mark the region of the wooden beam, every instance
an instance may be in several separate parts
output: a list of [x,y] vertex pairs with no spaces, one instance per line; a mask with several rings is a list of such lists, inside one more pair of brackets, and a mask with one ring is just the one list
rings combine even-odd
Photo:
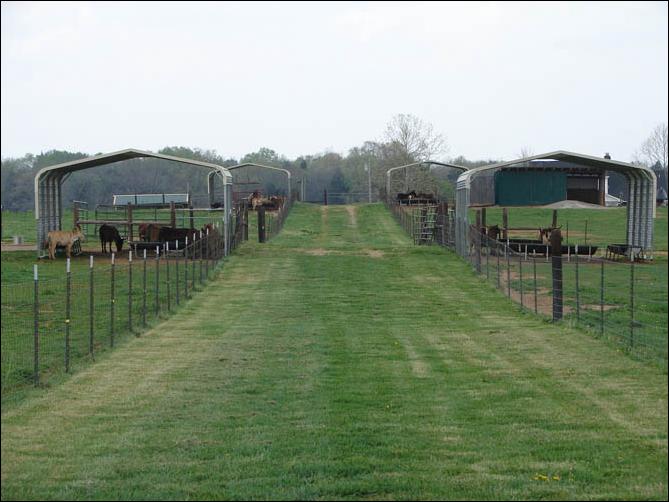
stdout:
[[73,227],[76,227],[79,223],[80,225],[79,218],[79,202],[75,200],[73,210]]
[[129,203],[127,206],[127,210],[128,232],[128,239],[129,241],[133,241],[133,231],[132,210],[132,204]]
[[503,219],[502,238],[505,242],[508,238],[508,210],[507,208],[503,208]]

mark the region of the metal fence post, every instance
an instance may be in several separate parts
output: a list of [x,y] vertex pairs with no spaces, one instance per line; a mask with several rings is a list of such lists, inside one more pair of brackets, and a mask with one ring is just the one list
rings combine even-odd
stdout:
[[209,279],[210,255],[210,246],[209,227],[207,227],[206,232],[206,246],[205,244],[206,253],[205,268],[206,266],[205,272],[207,280]]
[[143,293],[142,298],[142,324],[145,329],[147,325],[146,317],[147,317],[147,264],[146,249],[143,249],[143,274],[142,289]]
[[482,236],[479,229],[477,229],[476,248],[475,265],[477,274],[480,275],[481,273],[481,256],[482,240]]
[[187,235],[185,239],[184,256],[184,298],[187,299],[188,297],[188,238]]
[[520,292],[520,297],[521,309],[524,309],[524,296],[523,285],[522,264],[522,254],[518,254],[519,264],[519,270]]
[[476,210],[476,244],[477,242],[476,248],[475,265],[477,274],[481,274],[481,243],[482,239],[481,226],[481,210]]
[[562,239],[560,230],[556,229],[551,232],[551,247],[552,269],[553,308],[553,321],[557,321],[563,318],[563,278],[562,255]]
[[166,241],[164,250],[166,269],[166,284],[167,304],[167,308],[168,312],[171,312],[170,283],[170,276],[169,253],[169,243]]
[[196,260],[195,262],[196,254],[196,249],[195,245],[196,243],[195,234],[193,234],[193,241],[191,245],[192,250],[191,251],[191,256],[192,272],[191,276],[192,282],[192,288],[191,288],[194,292],[196,289]]
[[485,240],[486,242],[486,254],[485,252],[486,258],[486,279],[489,280],[490,278],[489,264],[490,246],[490,239],[486,236]]
[[579,272],[579,264],[578,245],[575,245],[575,277],[576,299],[576,317],[577,325],[580,321],[580,295]]
[[203,245],[204,241],[203,237],[203,233],[200,229],[199,238],[199,269],[200,281],[200,285],[202,285],[204,281],[203,278]]
[[500,250],[498,245],[495,246],[496,251],[497,265],[497,289],[500,289]]
[[34,370],[33,377],[35,386],[39,386],[39,296],[38,289],[39,291],[38,278],[38,267],[35,263],[33,270],[34,270],[34,313],[33,311],[34,319]]
[[248,241],[248,206],[246,202],[243,203],[242,220],[242,237],[244,241]]
[[511,295],[511,290],[510,269],[510,255],[509,251],[510,251],[507,244],[507,248],[505,248],[506,259],[507,273],[507,295],[510,299]]
[[179,290],[179,265],[178,240],[177,240],[175,245],[177,253],[176,255],[175,264],[175,295],[176,303],[177,307],[180,303]]
[[114,348],[115,328],[115,255],[116,254],[112,253],[111,258],[111,268],[110,272],[111,276],[110,287],[111,296],[110,301],[110,346]]
[[133,332],[132,325],[132,288],[133,284],[132,275],[132,252],[130,249],[128,259],[128,329],[131,334]]
[[90,255],[90,259],[89,268],[90,272],[89,275],[90,279],[89,284],[89,354],[93,357],[94,349],[93,345],[94,343],[94,271],[93,269],[94,259],[92,255]]
[[155,313],[156,319],[159,315],[159,286],[160,264],[160,250],[159,246],[156,246],[155,254]]
[[534,311],[536,315],[538,313],[537,296],[537,286],[536,265],[536,259],[533,259],[533,272],[534,294]]
[[635,299],[634,290],[635,283],[634,270],[634,260],[632,256],[632,260],[630,266],[630,348],[634,348],[634,297]]
[[65,369],[66,373],[69,373],[70,363],[70,340],[71,308],[71,265],[70,258],[67,258],[66,273],[66,301],[65,324]]
[[600,336],[603,336],[604,332],[604,276],[605,278],[604,271],[604,262],[603,258],[601,262],[600,281]]

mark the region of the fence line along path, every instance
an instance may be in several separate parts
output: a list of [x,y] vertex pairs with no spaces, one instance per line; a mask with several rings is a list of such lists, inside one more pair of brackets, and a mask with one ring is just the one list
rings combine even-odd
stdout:
[[382,205],[319,207],[297,203],[280,234],[264,244],[249,241],[238,249],[212,284],[171,318],[114,350],[57,386],[34,390],[19,404],[2,405],[2,498],[239,498],[497,499],[502,498],[667,498],[667,377],[656,367],[636,361],[593,337],[522,314],[506,296],[482,285],[469,266],[449,251],[436,247],[414,246]]

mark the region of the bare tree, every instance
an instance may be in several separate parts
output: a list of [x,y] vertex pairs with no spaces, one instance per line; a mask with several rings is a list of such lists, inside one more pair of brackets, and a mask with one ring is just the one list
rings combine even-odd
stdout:
[[661,123],[653,130],[651,134],[642,145],[640,149],[640,154],[637,155],[643,163],[651,167],[659,164],[665,172],[668,164],[668,136],[666,123]]
[[518,154],[519,158],[525,158],[530,157],[534,155],[534,150],[530,147],[526,146],[522,146]]
[[393,149],[396,156],[407,163],[427,160],[435,156],[443,154],[447,151],[446,139],[440,134],[434,132],[433,126],[410,114],[398,114],[392,118],[386,129],[385,139]]
[[[390,167],[433,159],[447,152],[446,140],[442,135],[435,132],[432,125],[411,114],[398,114],[393,117],[386,127],[385,140],[382,144],[384,164]],[[435,193],[436,185],[428,165],[423,165],[402,170],[402,181],[398,175],[394,177],[396,191],[408,191],[410,188],[419,191]]]

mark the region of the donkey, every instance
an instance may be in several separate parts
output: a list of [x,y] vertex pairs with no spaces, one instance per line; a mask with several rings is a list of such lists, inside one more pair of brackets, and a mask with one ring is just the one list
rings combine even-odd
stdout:
[[103,253],[107,252],[106,251],[106,246],[109,242],[109,252],[112,252],[112,241],[116,244],[117,251],[119,254],[122,250],[124,239],[122,239],[116,227],[109,225],[103,224],[99,230],[99,235]]
[[71,250],[74,243],[76,240],[84,241],[85,237],[78,224],[72,231],[50,231],[47,236],[47,244],[49,248],[49,259],[55,259],[55,250],[57,246],[66,246],[66,254],[69,259],[71,256]]

